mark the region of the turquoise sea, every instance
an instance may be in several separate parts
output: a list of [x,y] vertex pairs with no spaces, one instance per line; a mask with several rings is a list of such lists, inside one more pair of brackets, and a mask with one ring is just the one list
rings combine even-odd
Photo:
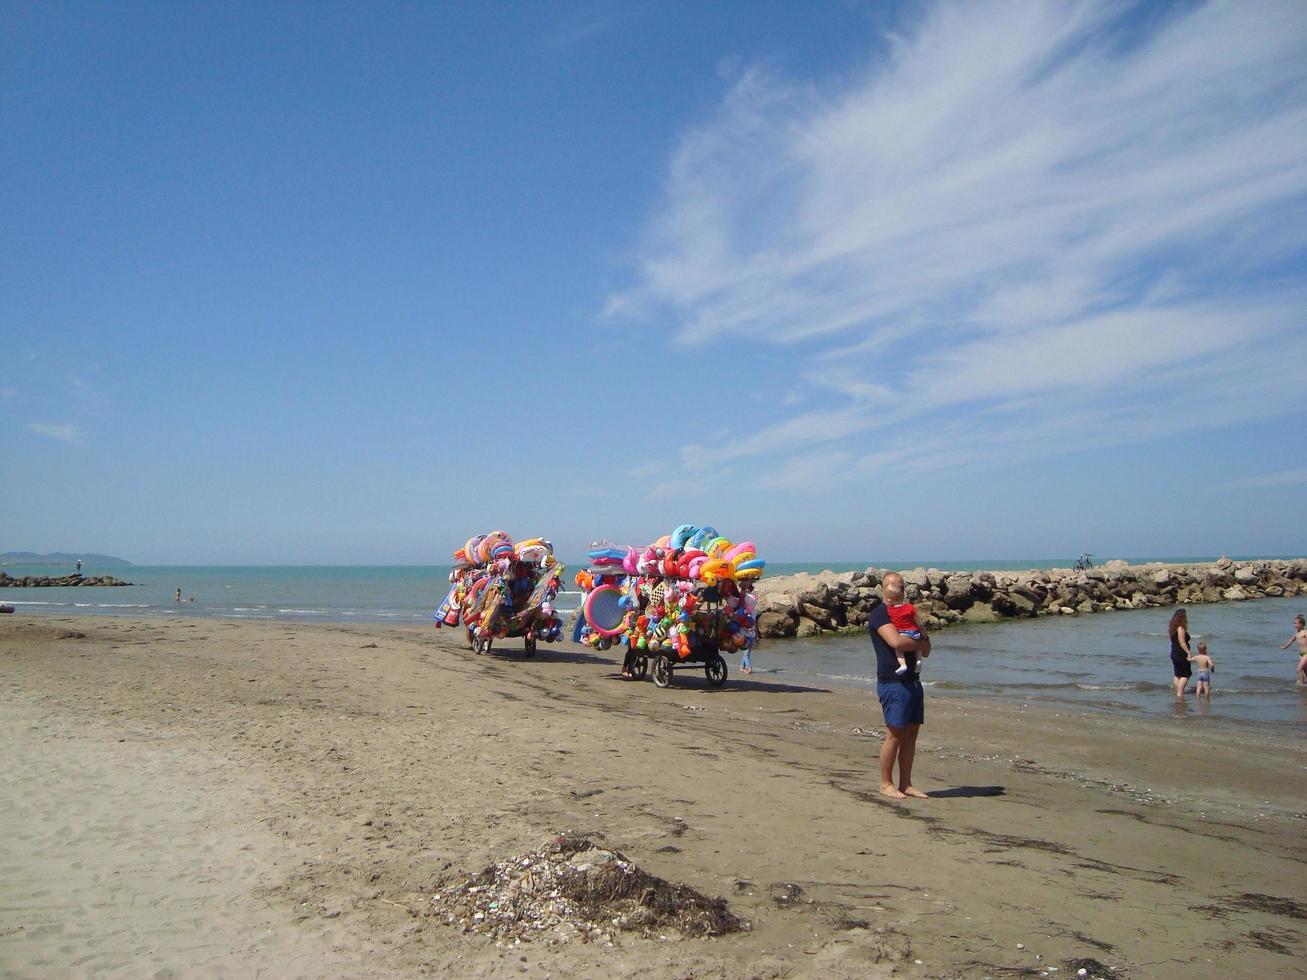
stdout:
[[[426,622],[447,591],[450,566],[132,566],[100,568],[83,566],[85,577],[107,574],[136,584],[122,588],[77,588],[3,589],[0,601],[34,611],[88,614],[177,615],[348,622]],[[768,576],[823,571],[855,571],[869,567],[1009,570],[1066,567],[1071,561],[1044,559],[953,561],[878,560],[856,562],[769,563]],[[10,565],[0,568],[12,577],[70,575],[71,567]],[[585,561],[567,562],[569,591],[560,596],[560,609],[575,609],[579,599],[570,577]],[[1212,560],[1203,556],[1165,559],[1129,558],[1132,563],[1154,560],[1182,562]],[[177,588],[182,590],[183,604],[174,601]]]
[[[1165,608],[949,628],[937,635],[936,651],[922,676],[929,689],[1013,701],[1201,721],[1210,719],[1307,727],[1307,691],[1294,685],[1295,655],[1278,647],[1290,636],[1292,615],[1307,611],[1307,598],[1281,599],[1193,607],[1190,618],[1196,635],[1207,641],[1217,664],[1213,704],[1195,706],[1191,697],[1177,712],[1171,695]],[[109,574],[138,584],[121,588],[3,589],[0,602],[15,605],[19,615],[120,615],[171,618],[209,617],[320,622],[426,623],[448,588],[449,566],[135,566],[100,570],[88,566],[84,575]],[[755,678],[826,687],[873,687],[869,642],[859,636],[796,641],[771,641],[754,652]],[[1067,561],[877,561],[769,564],[768,574],[858,570],[868,566],[1012,569],[1066,567]],[[72,569],[8,565],[8,575],[59,575]],[[556,603],[564,613],[577,608],[579,597],[573,585]],[[1203,561],[1200,557],[1129,560]],[[702,685],[697,676],[686,676],[686,687]],[[184,602],[174,602],[180,587]]]

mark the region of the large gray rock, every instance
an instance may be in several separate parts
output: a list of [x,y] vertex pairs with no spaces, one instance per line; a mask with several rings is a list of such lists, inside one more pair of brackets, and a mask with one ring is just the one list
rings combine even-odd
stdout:
[[757,621],[757,628],[760,636],[764,638],[789,638],[795,636],[799,619],[798,615],[791,612],[784,612],[768,611],[760,614]]
[[995,595],[991,604],[994,611],[1004,616],[1013,617],[1028,617],[1036,615],[1037,606],[1030,598],[1017,592],[1000,592]]
[[987,623],[996,622],[1001,618],[989,604],[984,602],[976,602],[962,613],[962,621],[968,623]]
[[945,584],[944,599],[949,608],[959,611],[964,611],[977,601],[976,589],[970,577],[966,575],[956,575],[949,578]]
[[801,608],[805,605],[812,605],[827,608],[831,606],[834,595],[833,591],[829,584],[823,582],[812,588],[801,593],[798,598],[798,603]]
[[824,629],[836,629],[839,625],[836,621],[835,610],[801,601],[799,608],[801,616],[815,623]]
[[909,571],[901,573],[906,586],[914,586],[918,589],[926,589],[931,587],[930,576],[926,569],[922,568],[917,568]]
[[794,636],[797,638],[805,638],[819,635],[821,631],[817,624],[808,619],[800,617]]

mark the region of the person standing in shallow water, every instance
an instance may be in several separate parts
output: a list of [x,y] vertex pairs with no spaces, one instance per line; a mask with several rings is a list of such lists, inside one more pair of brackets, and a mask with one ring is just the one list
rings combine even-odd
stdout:
[[1299,659],[1297,667],[1297,685],[1302,686],[1307,686],[1307,622],[1300,613],[1294,620],[1294,634],[1281,646],[1282,651],[1297,642]]
[[1173,667],[1173,684],[1175,696],[1178,700],[1183,697],[1188,682],[1192,675],[1192,671],[1190,662],[1192,655],[1190,648],[1190,637],[1186,609],[1180,608],[1173,613],[1169,623],[1168,630],[1170,641],[1170,654]]
[[[930,637],[923,632],[918,639],[899,632],[890,618],[887,606],[904,601],[904,585],[902,577],[896,573],[888,573],[882,581],[882,602],[871,611],[867,625],[876,655],[877,669],[877,690],[887,730],[880,754],[881,794],[898,800],[908,797],[927,798],[927,794],[916,788],[912,781],[912,772],[919,729],[924,722],[924,691],[916,669],[918,658],[929,656],[931,649]],[[899,674],[896,653],[903,653],[909,669]],[[898,781],[893,777],[896,764],[898,768]]]

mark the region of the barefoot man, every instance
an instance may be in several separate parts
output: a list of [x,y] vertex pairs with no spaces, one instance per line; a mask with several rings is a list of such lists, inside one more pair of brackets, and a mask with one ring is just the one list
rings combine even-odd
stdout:
[[[899,633],[890,619],[887,606],[904,601],[904,581],[898,573],[888,573],[882,581],[882,602],[869,614],[868,627],[877,659],[877,689],[884,716],[887,732],[880,754],[881,794],[898,799],[907,797],[926,798],[926,794],[915,787],[911,780],[915,749],[920,727],[924,720],[924,692],[916,669],[918,657],[930,656],[931,639],[923,633],[919,640]],[[908,670],[898,674],[897,650],[907,657]],[[896,763],[900,772],[897,784],[893,776]]]
[[1307,622],[1301,614],[1294,619],[1294,634],[1282,645],[1281,650],[1286,649],[1295,643],[1297,644],[1299,659],[1297,667],[1297,683],[1301,686],[1307,686]]

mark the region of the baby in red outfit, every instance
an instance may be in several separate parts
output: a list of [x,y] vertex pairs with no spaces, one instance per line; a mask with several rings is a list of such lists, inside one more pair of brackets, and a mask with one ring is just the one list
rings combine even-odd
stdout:
[[[920,640],[923,634],[917,620],[915,607],[911,602],[905,602],[889,604],[887,610],[891,622],[899,633],[915,640]],[[903,675],[909,670],[905,655],[900,651],[895,650],[895,655],[899,665],[895,671],[896,675]],[[920,660],[918,660],[916,673],[920,673]]]

